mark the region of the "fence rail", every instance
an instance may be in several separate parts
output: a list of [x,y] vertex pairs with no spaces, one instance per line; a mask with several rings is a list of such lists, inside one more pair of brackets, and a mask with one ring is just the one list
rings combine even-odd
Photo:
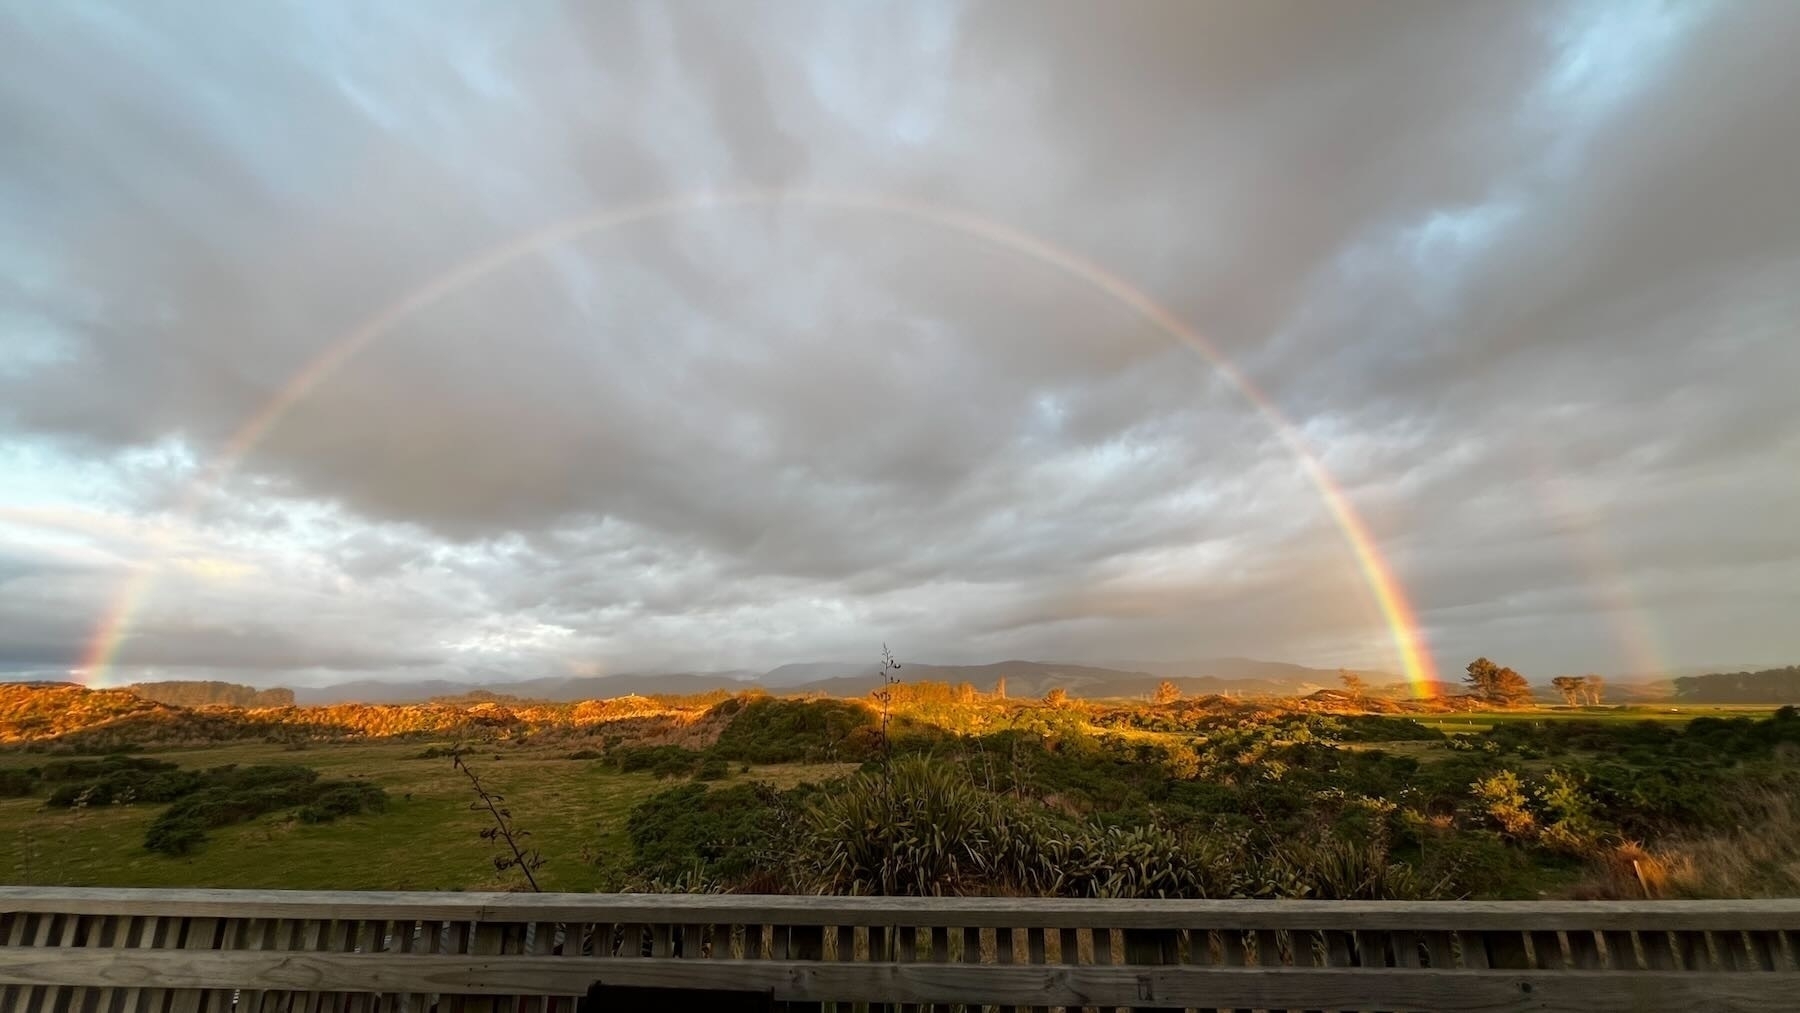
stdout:
[[566,1013],[590,984],[767,990],[794,1010],[897,1008],[913,1013],[990,1009],[1577,1011],[1697,1010],[1800,1011],[1800,900],[1693,902],[1303,902],[623,895],[369,893],[0,887],[0,1012],[86,1013]]

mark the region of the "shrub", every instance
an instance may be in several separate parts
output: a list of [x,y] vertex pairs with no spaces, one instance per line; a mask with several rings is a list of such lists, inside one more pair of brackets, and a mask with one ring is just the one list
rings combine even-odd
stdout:
[[1573,856],[1588,855],[1599,845],[1603,832],[1595,813],[1595,803],[1585,790],[1586,782],[1580,775],[1552,769],[1536,793],[1546,812],[1546,822],[1539,835],[1539,842],[1550,850]]
[[1040,851],[1038,877],[1045,892],[1062,896],[1109,898],[1193,898],[1226,897],[1241,894],[1247,886],[1241,874],[1241,839],[1227,835],[1187,836],[1153,822],[1131,827],[1089,825],[1043,841]]
[[697,780],[706,781],[715,781],[727,778],[730,773],[729,764],[723,759],[715,757],[704,761],[694,775]]
[[187,820],[177,821],[158,820],[147,830],[144,847],[148,850],[173,856],[191,854],[205,838],[205,828],[195,822]]
[[44,781],[57,783],[46,802],[50,807],[69,808],[77,804],[97,806],[138,801],[168,801],[195,789],[197,776],[192,772],[181,772],[174,763],[138,757],[109,756],[98,761],[62,761],[46,764],[40,773]]
[[925,757],[906,757],[896,763],[890,776],[878,772],[857,774],[825,794],[807,813],[807,842],[799,857],[802,877],[818,892],[858,894],[929,896],[990,892],[995,889],[1027,891],[1037,883],[1039,836],[1028,814],[1013,808],[1005,798],[978,789],[961,768]]
[[692,774],[704,758],[699,752],[672,745],[647,747],[626,747],[613,751],[610,756],[618,770],[623,773],[650,771],[660,778],[671,778],[684,777]]
[[712,752],[723,759],[762,764],[825,760],[863,761],[877,755],[875,735],[880,721],[864,702],[832,699],[794,700],[759,697],[748,700],[721,732]]
[[1502,770],[1491,776],[1474,782],[1470,787],[1478,812],[1490,820],[1509,836],[1516,838],[1525,838],[1533,835],[1536,829],[1536,819],[1527,808],[1522,786],[1518,776],[1510,770]]
[[749,876],[764,866],[778,865],[785,860],[765,853],[770,843],[781,839],[782,828],[793,821],[786,819],[782,793],[765,784],[749,784],[710,789],[701,783],[689,783],[656,794],[634,807],[626,823],[632,850],[631,870],[646,884],[672,883],[684,876],[713,883],[733,882]]
[[314,800],[301,808],[297,815],[302,822],[314,824],[329,822],[343,816],[356,815],[366,811],[380,811],[385,809],[388,799],[385,791],[377,786],[362,782],[338,782],[321,786]]
[[360,782],[320,781],[317,770],[291,765],[262,765],[241,768],[235,766],[217,767],[205,772],[203,786],[179,798],[153,820],[146,832],[145,849],[173,855],[190,853],[203,841],[207,830],[250,820],[266,813],[300,806],[300,817],[309,822],[325,822],[342,815],[384,807],[387,794],[377,786]]

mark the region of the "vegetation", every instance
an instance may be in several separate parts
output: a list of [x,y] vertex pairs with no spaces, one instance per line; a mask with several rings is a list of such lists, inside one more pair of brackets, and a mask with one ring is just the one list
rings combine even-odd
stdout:
[[1472,695],[1486,702],[1503,706],[1516,706],[1530,701],[1532,694],[1531,686],[1524,677],[1510,667],[1502,667],[1482,656],[1468,665],[1465,681]]
[[[0,702],[35,731],[0,723],[25,748],[0,754],[0,812],[11,827],[12,878],[37,882],[383,888],[645,889],[1155,897],[1322,897],[1747,896],[1794,892],[1800,860],[1800,720],[1793,708],[1761,713],[1531,708],[1520,703],[1500,665],[1471,664],[1471,686],[1493,694],[1490,711],[1355,698],[1356,684],[1303,700],[1253,701],[1197,696],[1105,703],[1046,693],[1043,699],[1006,699],[959,685],[887,683],[872,700],[783,699],[756,692],[723,698],[546,705],[488,700],[390,708],[182,709],[111,691],[31,686]],[[82,755],[127,733],[161,743],[150,731],[221,734],[202,749]],[[513,813],[539,834],[528,848]],[[69,715],[23,697],[72,704]]]
[[1601,704],[1605,683],[1603,676],[1591,674],[1583,676],[1559,676],[1552,679],[1552,686],[1569,706],[1591,705],[1596,706]]
[[1800,666],[1789,667],[1752,672],[1726,673],[1677,678],[1674,682],[1676,699],[1685,702],[1728,703],[1800,703]]
[[144,832],[143,845],[149,851],[181,856],[198,849],[211,829],[243,822],[276,810],[291,810],[294,818],[309,823],[327,823],[341,817],[379,809],[387,802],[383,790],[365,782],[320,780],[318,771],[292,764],[239,767],[233,763],[204,770],[184,769],[175,763],[152,758],[118,755],[96,760],[56,761],[32,768],[6,770],[4,779],[14,797],[44,791],[46,808],[81,811],[96,807],[168,804]]
[[492,821],[492,826],[483,826],[478,835],[481,839],[505,846],[492,858],[496,873],[504,874],[510,869],[517,869],[533,892],[541,891],[535,873],[546,863],[539,849],[525,847],[524,841],[532,835],[516,826],[510,809],[504,806],[505,798],[485,787],[475,770],[466,762],[464,750],[454,746],[450,752],[453,768],[464,774],[476,799],[468,804],[472,811],[483,813]]
[[159,681],[127,685],[124,690],[148,700],[179,707],[221,706],[243,708],[275,708],[296,706],[293,690],[282,688],[261,690],[248,686],[216,681]]

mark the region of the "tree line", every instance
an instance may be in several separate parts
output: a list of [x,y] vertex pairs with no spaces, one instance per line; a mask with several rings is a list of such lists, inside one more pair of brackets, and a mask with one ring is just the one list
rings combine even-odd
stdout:
[[1676,699],[1687,702],[1730,703],[1800,703],[1800,665],[1751,672],[1723,673],[1683,677],[1674,680]]

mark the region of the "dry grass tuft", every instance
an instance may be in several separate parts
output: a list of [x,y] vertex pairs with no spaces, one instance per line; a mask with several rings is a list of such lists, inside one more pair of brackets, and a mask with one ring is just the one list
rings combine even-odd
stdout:
[[1580,899],[1747,898],[1793,896],[1800,888],[1800,806],[1792,795],[1766,792],[1744,802],[1734,830],[1703,836],[1669,837],[1650,846],[1630,841],[1600,854],[1587,877],[1571,893]]

